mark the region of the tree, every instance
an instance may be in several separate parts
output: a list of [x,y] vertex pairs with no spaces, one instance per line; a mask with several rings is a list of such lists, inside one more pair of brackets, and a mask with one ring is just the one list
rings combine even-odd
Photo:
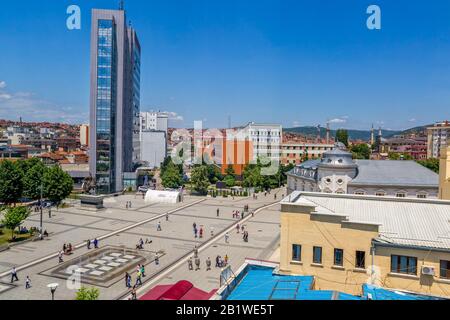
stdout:
[[43,178],[45,171],[46,173],[47,168],[41,160],[37,162],[30,162],[30,164],[33,164],[25,173],[23,181],[24,190],[24,196],[33,200],[40,199],[41,193],[41,186],[43,186]]
[[336,141],[339,142],[343,143],[347,148],[349,145],[348,139],[349,139],[348,135],[348,131],[344,129],[338,129],[336,132]]
[[8,160],[6,160],[0,163],[0,201],[7,205],[16,204],[22,196],[23,188],[23,172],[16,163],[14,163]]
[[210,183],[208,175],[208,167],[204,165],[202,165],[194,168],[191,175],[191,181],[193,185],[194,189],[194,190],[202,194],[206,194],[208,190]]
[[429,159],[417,161],[418,163],[427,168],[439,174],[439,166],[440,164],[439,159],[433,158],[431,158]]
[[224,178],[224,177],[221,172],[220,168],[215,165],[207,165],[208,173],[208,178],[211,184],[214,184],[218,182],[218,181],[222,181]]
[[226,170],[224,180],[223,180],[228,188],[230,188],[236,185],[236,177],[234,169],[232,165],[229,165]]
[[183,185],[183,179],[178,167],[172,162],[169,162],[161,176],[162,183],[165,188],[174,188],[172,189],[178,188]]
[[391,160],[413,160],[412,156],[410,154],[400,153],[391,152],[388,154],[388,158]]
[[44,194],[47,199],[53,202],[58,206],[65,199],[70,195],[73,189],[73,181],[71,177],[58,166],[54,166],[44,171],[43,178]]
[[86,287],[82,287],[77,291],[76,296],[76,300],[81,301],[87,301],[98,300],[100,293],[98,289],[96,288],[87,289]]
[[14,238],[14,230],[22,224],[25,219],[27,219],[30,213],[29,209],[26,207],[19,206],[21,207],[10,207],[7,209],[1,222],[7,229],[11,230],[11,235],[12,233],[11,239],[13,242]]
[[366,144],[362,143],[364,144],[360,144],[352,145],[350,149],[350,150],[353,154],[354,159],[370,159],[371,152],[370,147]]
[[243,174],[243,186],[246,187],[251,187],[256,188],[262,186],[262,179],[260,167],[256,165],[252,164],[250,164],[245,167]]

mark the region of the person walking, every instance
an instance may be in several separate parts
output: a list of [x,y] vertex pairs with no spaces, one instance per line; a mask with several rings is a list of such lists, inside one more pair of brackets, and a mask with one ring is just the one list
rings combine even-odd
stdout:
[[199,236],[201,240],[203,237],[203,227],[201,227],[199,232]]
[[240,232],[240,225],[238,224],[237,223],[236,228],[237,234],[241,233]]
[[99,241],[96,237],[94,240],[94,248],[97,249],[99,248]]
[[137,273],[137,277],[135,285],[136,286],[142,285],[142,275],[140,269],[138,269]]
[[194,250],[194,258],[197,258],[198,256],[198,250],[197,245],[195,245]]
[[228,258],[229,260],[227,253],[224,258],[224,265],[227,266],[228,264]]
[[193,260],[191,256],[188,261],[188,267],[189,271],[192,271],[193,269]]
[[216,268],[220,267],[220,256],[218,256],[220,255],[216,256],[216,264],[215,266]]
[[218,207],[217,212],[217,217],[221,216],[220,215],[220,210]]
[[134,286],[131,291],[131,300],[137,300],[136,286]]
[[91,241],[92,240],[88,239],[86,245],[87,243],[87,249],[90,250],[91,248]]
[[205,270],[210,271],[211,269],[211,260],[209,256],[206,261],[206,265],[207,269]]
[[145,266],[143,265],[142,264],[140,269],[142,277],[146,277],[145,272]]
[[196,269],[194,270],[196,271],[200,270],[200,266],[201,262],[199,257],[198,256],[195,260]]
[[196,227],[194,230],[194,234],[195,238],[198,238],[198,231]]
[[228,245],[229,241],[229,236],[230,238],[228,231],[225,235],[225,243],[227,243]]
[[11,271],[11,283],[13,283],[15,281],[19,281],[17,274],[17,271],[15,267],[13,267]]
[[125,285],[127,288],[131,288],[131,277],[129,273],[127,272],[126,271],[125,278]]
[[157,229],[158,232],[161,232],[162,231],[161,222],[158,222]]
[[170,221],[169,220],[169,214],[167,213],[165,217],[166,217],[166,222]]
[[211,237],[214,237],[214,227],[211,227]]
[[31,288],[31,281],[28,275],[26,278],[25,284],[25,288],[26,290],[30,288]]
[[50,220],[52,217],[51,207],[49,207],[48,214]]
[[63,263],[64,261],[63,260],[63,256],[64,252],[62,251],[61,250],[58,256],[59,260],[59,263]]
[[159,257],[157,254],[155,257],[155,265],[158,266],[160,262],[159,261]]

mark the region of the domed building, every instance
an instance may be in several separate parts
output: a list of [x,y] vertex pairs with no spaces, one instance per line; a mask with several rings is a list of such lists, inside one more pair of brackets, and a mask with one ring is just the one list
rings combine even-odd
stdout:
[[297,166],[288,173],[288,192],[297,191],[368,195],[404,197],[425,198],[438,198],[439,178],[436,173],[422,166],[414,161],[374,160],[354,160],[352,154],[346,150],[343,144],[338,143],[333,150],[324,153],[322,159],[309,160]]

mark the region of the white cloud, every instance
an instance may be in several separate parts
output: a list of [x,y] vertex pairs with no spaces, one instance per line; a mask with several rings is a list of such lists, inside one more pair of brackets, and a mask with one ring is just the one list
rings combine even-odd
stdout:
[[28,92],[10,92],[3,90],[6,86],[6,82],[2,81],[0,83],[0,118],[5,119],[12,119],[22,117],[28,121],[49,121],[54,122],[77,123],[86,122],[88,115],[86,111],[84,110],[61,106],[46,100],[41,100],[32,93]]
[[294,127],[299,127],[301,123],[299,122],[301,121],[293,121],[293,123],[292,123]]
[[346,123],[347,121],[347,119],[342,117],[341,118],[337,118],[329,120],[329,123],[333,124],[334,123]]
[[179,115],[175,112],[165,112],[163,113],[167,113],[169,117],[169,120],[174,121],[184,121],[184,117],[180,115]]
[[410,122],[414,122],[418,121],[414,118],[407,120]]

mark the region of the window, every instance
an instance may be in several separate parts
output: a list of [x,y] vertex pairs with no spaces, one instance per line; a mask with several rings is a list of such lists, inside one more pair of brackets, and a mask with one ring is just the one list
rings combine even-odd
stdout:
[[363,251],[356,251],[356,258],[355,267],[361,269],[365,269],[365,252]]
[[442,260],[440,262],[440,278],[446,279],[450,279],[450,261]]
[[322,264],[322,247],[318,247],[314,246],[313,249],[313,263],[318,264]]
[[300,262],[301,260],[301,245],[295,244],[293,244],[292,247],[292,261],[295,261]]
[[383,191],[378,191],[378,193],[377,191],[375,195],[378,196],[386,196],[386,193]]
[[353,194],[358,195],[365,195],[365,192],[363,191],[357,191]]
[[402,256],[392,255],[391,258],[391,272],[404,274],[408,274],[417,275],[417,258],[413,257]]
[[406,197],[406,193],[404,192],[398,192],[397,194],[396,192],[396,197],[401,198],[405,198]]
[[334,265],[337,266],[343,266],[343,255],[344,251],[341,249],[334,249]]
[[419,194],[417,194],[417,198],[422,199],[426,199],[427,198],[427,194],[423,193]]

